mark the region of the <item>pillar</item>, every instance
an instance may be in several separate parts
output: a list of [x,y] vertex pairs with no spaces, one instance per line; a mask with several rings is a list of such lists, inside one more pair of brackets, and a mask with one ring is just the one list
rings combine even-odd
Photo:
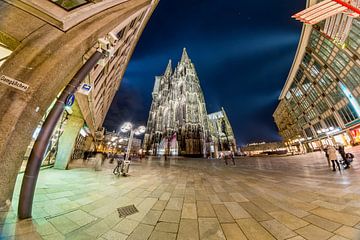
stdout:
[[58,151],[56,155],[56,159],[55,163],[54,168],[59,169],[67,169],[67,167],[71,159],[71,156],[73,152],[76,142],[77,137],[80,131],[84,124],[84,120],[81,117],[75,116],[70,115],[68,119],[64,128],[64,132],[62,134],[59,140]]

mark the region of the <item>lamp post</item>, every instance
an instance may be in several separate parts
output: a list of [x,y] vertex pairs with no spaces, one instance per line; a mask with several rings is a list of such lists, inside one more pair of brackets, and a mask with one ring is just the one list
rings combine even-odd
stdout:
[[135,129],[133,128],[133,124],[129,122],[125,122],[122,126],[120,130],[124,133],[130,131],[130,136],[128,142],[127,150],[125,158],[125,160],[128,160],[131,152],[131,148],[134,134],[136,135],[140,135],[144,133],[146,129],[145,126],[140,126]]

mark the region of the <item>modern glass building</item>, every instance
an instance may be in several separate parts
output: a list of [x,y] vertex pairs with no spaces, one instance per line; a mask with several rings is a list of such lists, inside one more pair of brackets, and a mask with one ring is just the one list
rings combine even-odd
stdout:
[[[310,151],[319,149],[328,144],[339,144],[349,145],[360,143],[360,59],[360,19],[354,17],[349,36],[344,45],[339,45],[323,33],[324,23],[322,22],[316,25],[304,25],[297,52],[287,80],[279,98],[280,101],[273,115],[280,134],[289,147],[294,151]],[[308,7],[317,2],[309,0]]]

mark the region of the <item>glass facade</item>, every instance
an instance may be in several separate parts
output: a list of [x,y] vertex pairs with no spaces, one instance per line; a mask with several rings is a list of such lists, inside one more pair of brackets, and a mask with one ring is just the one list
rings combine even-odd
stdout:
[[81,6],[90,2],[89,0],[49,0],[52,2],[68,11],[69,11],[76,8]]
[[350,34],[344,47],[335,43],[321,32],[321,24],[313,27],[308,26],[311,30],[307,43],[302,45],[303,50],[302,56],[297,55],[299,65],[294,67],[292,71],[294,71],[293,78],[288,80],[287,84],[278,106],[273,115],[281,136],[287,141],[306,138],[310,141],[327,137],[331,133],[335,132],[341,134],[356,127],[360,119],[360,107],[359,103],[360,97],[360,53],[359,49],[360,43],[360,19],[354,19]]

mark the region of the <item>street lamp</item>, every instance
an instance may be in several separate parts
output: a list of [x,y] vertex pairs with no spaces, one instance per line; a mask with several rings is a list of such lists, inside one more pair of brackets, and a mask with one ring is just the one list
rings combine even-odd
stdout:
[[129,122],[125,122],[121,127],[120,130],[124,133],[130,131],[130,135],[127,148],[127,152],[125,158],[125,160],[128,160],[130,154],[133,137],[134,133],[136,135],[140,135],[144,133],[146,128],[144,126],[140,126],[135,129],[133,128],[133,124]]

